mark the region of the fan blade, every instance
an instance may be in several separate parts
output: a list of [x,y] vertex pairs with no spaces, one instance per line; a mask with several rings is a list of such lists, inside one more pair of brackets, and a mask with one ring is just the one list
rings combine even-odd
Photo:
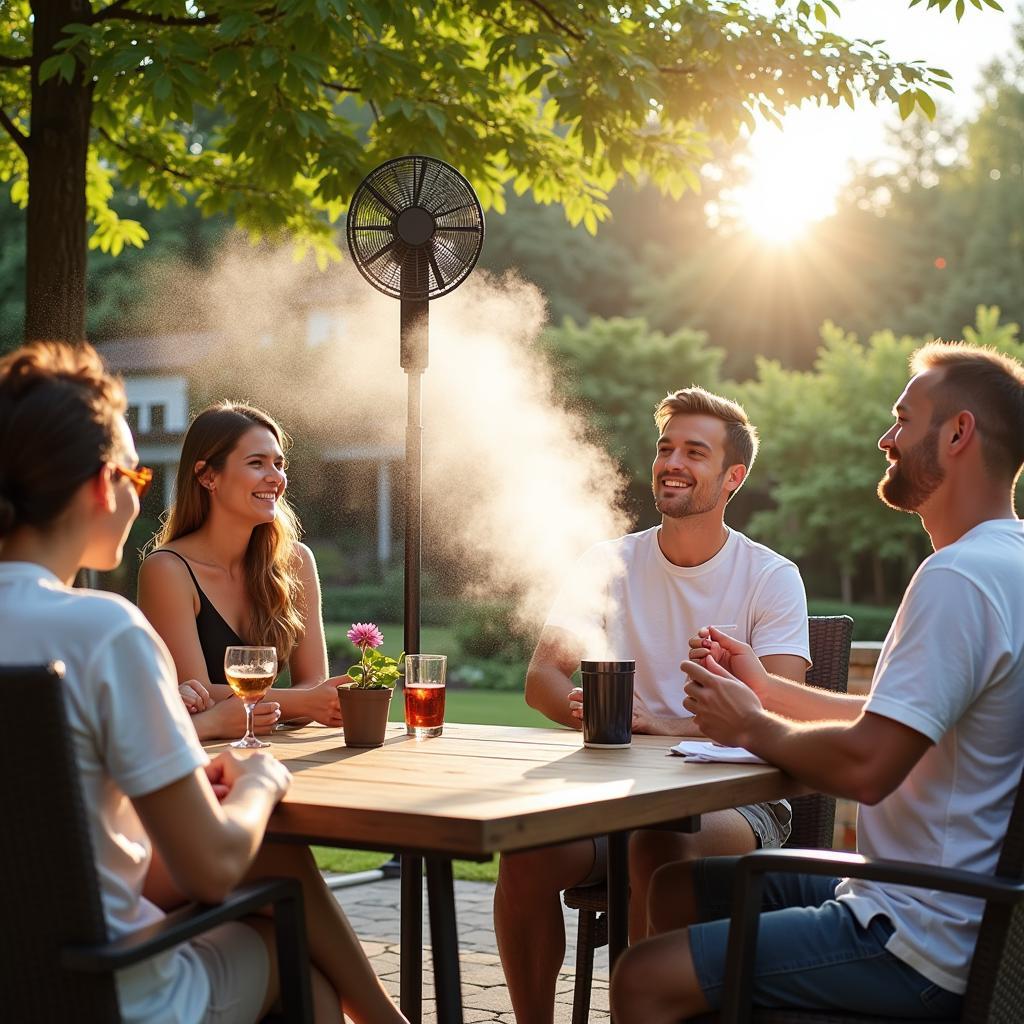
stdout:
[[389,242],[375,253],[365,259],[365,264],[368,266],[376,261],[391,250],[395,248],[399,243],[399,239],[396,237]]
[[436,219],[469,209],[477,209],[477,204],[474,202],[469,202],[454,208],[433,214]]
[[399,211],[369,182],[364,182],[365,188],[388,210],[397,217]]
[[434,275],[437,286],[443,288],[446,284],[432,251],[431,250],[428,254],[429,262]]
[[418,206],[422,189],[426,174],[427,169],[427,165],[425,161],[420,161],[420,173],[415,185],[412,205]]
[[403,208],[407,208],[411,204],[407,193],[406,184],[398,174],[397,165],[392,165],[391,170],[392,177],[395,183],[398,193],[402,197]]

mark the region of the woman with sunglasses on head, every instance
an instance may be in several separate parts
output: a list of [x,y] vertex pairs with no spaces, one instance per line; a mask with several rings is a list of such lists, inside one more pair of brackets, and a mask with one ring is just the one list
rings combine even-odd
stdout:
[[[341,1022],[343,1014],[366,1024],[405,1021],[382,988],[307,849],[261,842],[271,811],[290,785],[290,773],[268,753],[227,751],[208,761],[180,699],[169,653],[141,612],[118,596],[71,587],[79,569],[115,569],[150,473],[140,466],[124,413],[127,404],[120,382],[106,374],[97,354],[89,347],[36,342],[0,360],[0,663],[63,662],[67,713],[98,870],[103,911],[112,939],[145,926],[187,899],[216,903],[244,879],[289,875],[301,881],[311,958],[316,1022]],[[117,974],[121,1019],[131,1024],[161,1020],[189,1024],[245,1024],[261,1019],[277,1001],[273,922],[267,915],[219,926],[199,938]]]
[[140,569],[138,603],[169,649],[177,669],[182,695],[201,739],[241,735],[245,719],[241,703],[230,691],[223,672],[226,646],[251,644],[276,647],[280,668],[289,667],[292,687],[273,690],[273,700],[256,706],[256,731],[268,731],[279,718],[341,725],[335,679],[329,679],[320,603],[320,589],[313,553],[298,541],[298,522],[286,499],[285,434],[272,418],[251,406],[227,402],[200,412],[186,433],[176,479],[176,496],[152,550]]

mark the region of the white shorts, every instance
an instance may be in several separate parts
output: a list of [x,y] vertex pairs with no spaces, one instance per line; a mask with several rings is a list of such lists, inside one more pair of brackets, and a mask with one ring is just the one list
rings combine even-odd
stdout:
[[190,945],[203,965],[209,980],[210,998],[203,1024],[254,1024],[258,1021],[268,986],[270,965],[267,949],[260,935],[255,929],[236,920],[219,925],[191,941]]

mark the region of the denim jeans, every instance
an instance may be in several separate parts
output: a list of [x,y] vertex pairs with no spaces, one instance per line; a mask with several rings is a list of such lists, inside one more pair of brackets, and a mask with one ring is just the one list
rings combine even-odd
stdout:
[[[884,948],[894,930],[887,916],[876,916],[865,929],[834,895],[838,879],[811,875],[767,874],[756,951],[754,1004],[766,1007],[840,1009],[849,1012],[917,1018],[957,1018],[961,1011],[962,997],[937,986]],[[695,867],[696,896],[702,923],[689,928],[692,957],[702,991],[713,1009],[721,1004],[736,858],[722,857],[698,861]]]

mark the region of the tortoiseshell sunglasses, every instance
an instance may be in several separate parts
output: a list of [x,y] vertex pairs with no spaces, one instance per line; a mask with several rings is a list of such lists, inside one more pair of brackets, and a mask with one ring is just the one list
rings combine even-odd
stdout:
[[115,473],[128,479],[134,487],[140,501],[146,496],[153,482],[153,469],[141,465],[134,470],[115,463],[114,468]]

